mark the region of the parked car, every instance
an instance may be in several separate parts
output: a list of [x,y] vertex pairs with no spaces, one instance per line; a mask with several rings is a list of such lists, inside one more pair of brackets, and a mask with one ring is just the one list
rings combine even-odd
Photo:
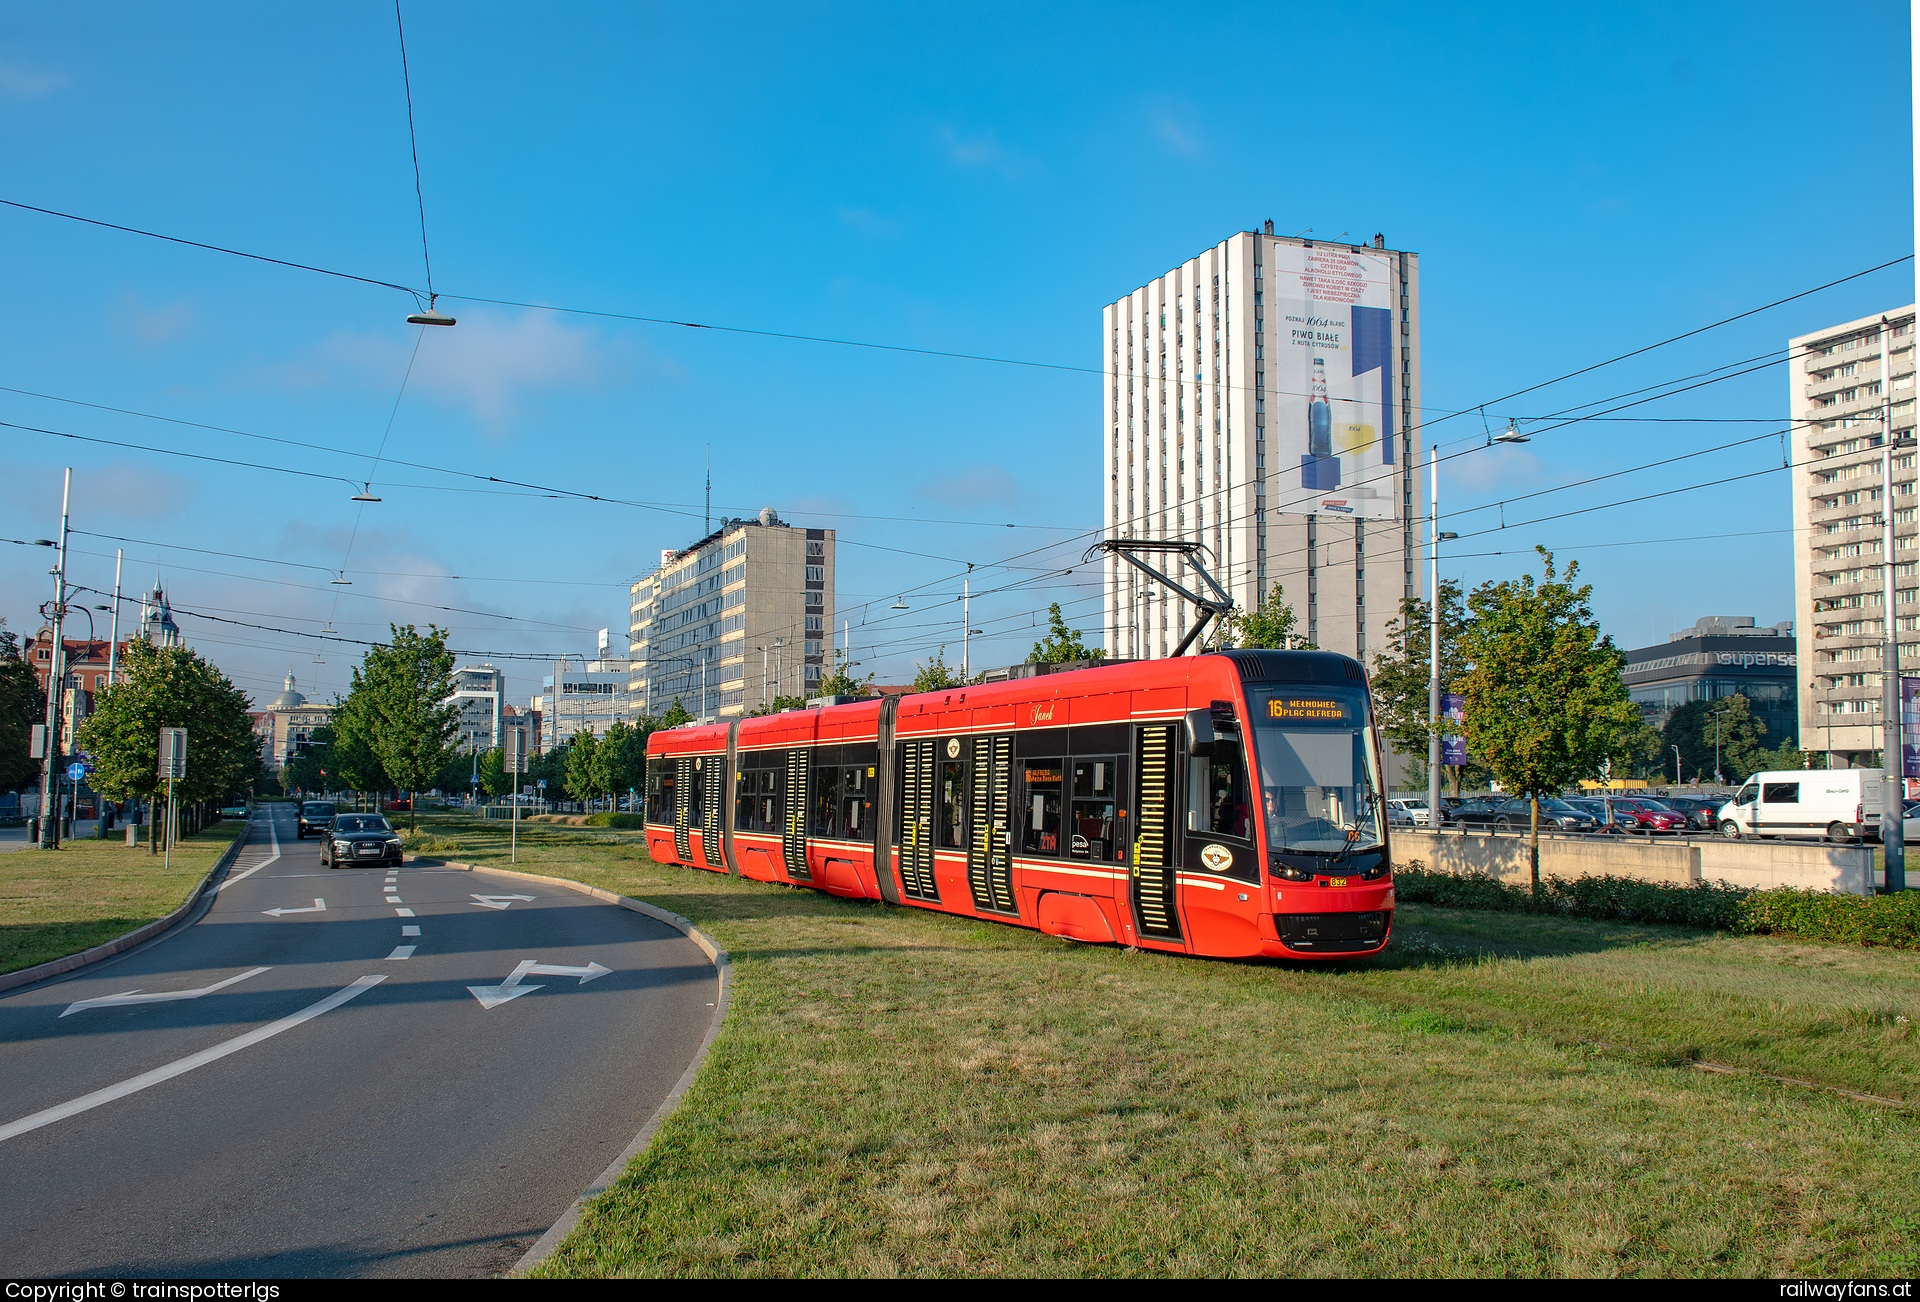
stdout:
[[337,868],[345,864],[377,866],[390,863],[397,866],[402,862],[403,850],[402,841],[386,819],[378,815],[346,814],[337,817],[321,849],[321,863],[328,868]]
[[1390,816],[1395,809],[1406,815],[1410,820],[1409,825],[1419,827],[1430,826],[1431,816],[1426,801],[1406,798],[1395,798],[1388,801]]
[[385,802],[384,807],[387,811],[411,812],[411,802],[409,797],[399,797]]
[[[1539,802],[1541,828],[1548,830],[1583,832],[1595,830],[1598,821],[1592,813],[1560,798],[1542,797]],[[1500,830],[1531,828],[1532,815],[1529,801],[1525,798],[1515,797],[1502,802],[1494,810],[1493,825]]]
[[332,802],[308,801],[302,803],[298,814],[297,837],[303,839],[311,835],[324,835],[330,828],[336,816],[336,807]]
[[249,811],[246,805],[237,803],[224,806],[219,809],[219,816],[223,818],[244,818],[248,816]]
[[1493,824],[1498,807],[1505,802],[1503,797],[1476,797],[1460,800],[1447,815],[1446,822],[1465,827],[1487,827]]
[[1652,798],[1605,795],[1588,798],[1590,805],[1598,805],[1603,809],[1602,825],[1619,831],[1650,835],[1657,833],[1668,834],[1684,832],[1688,825],[1687,816],[1679,811],[1667,808]]
[[1661,804],[1686,815],[1691,829],[1712,831],[1718,827],[1718,811],[1724,800],[1707,797],[1682,795],[1661,797]]

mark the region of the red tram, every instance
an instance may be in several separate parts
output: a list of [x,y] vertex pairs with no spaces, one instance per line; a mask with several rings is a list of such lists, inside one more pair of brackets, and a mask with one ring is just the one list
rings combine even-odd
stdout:
[[1240,651],[1107,666],[654,732],[648,743],[646,843],[657,861],[1026,926],[1073,939],[1216,957],[1329,958],[1376,952],[1387,944],[1394,902],[1379,743],[1362,666],[1332,652]]

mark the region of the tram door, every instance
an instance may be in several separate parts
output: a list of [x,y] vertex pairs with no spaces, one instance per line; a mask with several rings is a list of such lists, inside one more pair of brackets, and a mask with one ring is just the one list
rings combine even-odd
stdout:
[[900,838],[900,875],[904,893],[911,898],[936,902],[939,898],[934,869],[939,770],[936,755],[938,742],[929,740],[907,740],[903,745],[903,808]]
[[721,819],[724,790],[725,766],[722,757],[707,756],[703,761],[703,796],[701,829],[703,832],[702,851],[705,867],[724,871],[725,867],[722,845]]
[[790,877],[799,880],[811,880],[811,874],[807,862],[807,820],[810,808],[810,752],[803,748],[793,748],[786,752],[786,781],[782,828],[782,842],[784,862]]
[[690,845],[691,808],[694,773],[692,757],[682,756],[675,759],[675,773],[673,823],[676,856],[681,863],[691,866],[693,861]]
[[1010,803],[1012,768],[1012,735],[978,736],[973,741],[971,831],[968,852],[968,880],[976,910],[1012,914],[1019,912],[1012,884]]
[[1174,757],[1177,723],[1143,725],[1136,729],[1136,766],[1134,839],[1131,853],[1130,888],[1135,926],[1141,935],[1178,941],[1182,935],[1175,900],[1175,811],[1177,807],[1177,772]]

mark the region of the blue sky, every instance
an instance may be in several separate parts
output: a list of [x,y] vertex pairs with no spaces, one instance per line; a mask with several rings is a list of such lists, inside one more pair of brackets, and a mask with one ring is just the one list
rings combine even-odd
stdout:
[[[435,285],[449,292],[1097,368],[1101,306],[1240,228],[1388,240],[1422,255],[1425,405],[1436,441],[1480,438],[1480,416],[1439,418],[1644,344],[1907,254],[1913,249],[1906,7],[1801,5],[1215,6],[1199,17],[1150,6],[513,6],[409,2],[405,8]],[[839,601],[863,670],[900,682],[941,643],[958,659],[957,572],[974,561],[977,589],[1022,585],[975,603],[976,664],[1022,659],[1036,608],[1057,597],[1085,628],[1099,622],[1090,571],[1061,577],[1099,523],[1099,390],[1096,376],[451,302],[462,324],[427,336],[396,409],[415,336],[405,295],[0,209],[0,385],[326,446],[338,456],[0,391],[0,420],[341,478],[306,478],[0,428],[0,537],[48,537],[57,525],[59,467],[76,466],[75,528],[128,538],[130,589],[162,567],[181,607],[274,627],[374,636],[392,619],[449,624],[462,648],[578,654],[602,625],[624,632],[626,579],[697,536],[707,444],[713,443],[715,513],[760,509],[841,530]],[[424,278],[391,6],[0,4],[0,197],[417,286]],[[1793,616],[1788,476],[1778,473],[1477,537],[1448,568],[1470,581],[1516,572],[1536,541],[1580,557],[1607,629],[1636,646],[1710,613]],[[1443,484],[1460,533],[1499,523],[1497,500],[1778,429],[1768,425],[1592,422],[1452,463]],[[1909,263],[1487,411],[1496,427],[1766,353],[1801,331],[1913,301]],[[344,686],[350,655],[282,634],[187,619],[189,637],[257,694],[290,669],[324,696]],[[1768,440],[1507,507],[1511,523],[1779,465],[1779,443]],[[1779,365],[1637,410],[1636,415],[1783,420],[1789,387]],[[370,465],[384,435],[389,457],[670,506],[657,511],[485,490],[421,469]],[[47,594],[46,552],[0,544],[0,613],[26,631]],[[107,588],[114,541],[81,537],[75,579]],[[345,481],[371,474],[384,501],[359,509]],[[509,689],[523,700],[540,671],[515,664]]]

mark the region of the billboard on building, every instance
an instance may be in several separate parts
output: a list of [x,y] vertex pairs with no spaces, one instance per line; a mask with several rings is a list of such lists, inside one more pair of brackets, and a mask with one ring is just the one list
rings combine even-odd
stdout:
[[1372,519],[1395,519],[1401,507],[1396,445],[1399,350],[1394,320],[1395,270],[1389,254],[1345,247],[1272,241],[1266,244],[1266,345],[1274,350],[1271,386],[1264,395],[1269,468],[1278,470],[1278,494],[1268,505],[1284,513]]

